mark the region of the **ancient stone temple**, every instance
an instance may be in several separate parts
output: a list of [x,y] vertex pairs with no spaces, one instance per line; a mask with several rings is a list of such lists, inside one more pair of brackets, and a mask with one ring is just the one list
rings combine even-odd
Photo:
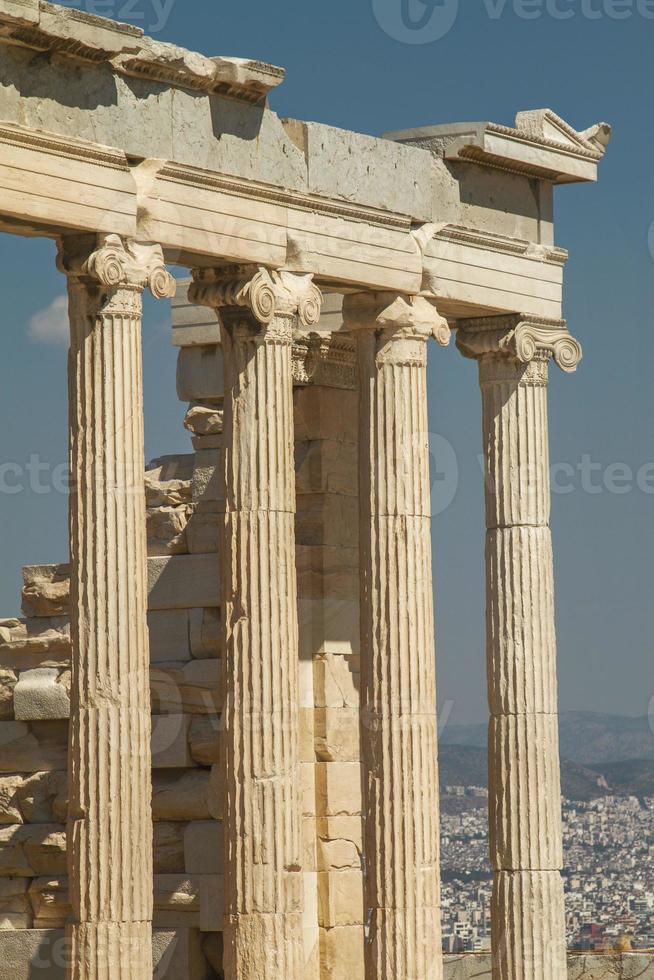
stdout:
[[[513,125],[456,123],[375,138],[276,116],[266,95],[283,81],[284,70],[254,61],[206,57],[150,39],[134,28],[34,0],[0,0],[0,230],[55,239],[70,309],[70,562],[24,569],[23,618],[0,625],[0,980],[216,980],[438,980],[468,966],[443,961],[441,950],[436,685],[426,378],[428,352],[441,364],[460,353],[478,362],[486,470],[488,654],[490,705],[490,832],[494,875],[492,972],[496,980],[559,980],[566,975],[552,553],[549,527],[548,372],[575,370],[582,354],[561,316],[565,251],[554,243],[553,196],[557,184],[594,181],[611,132],[602,124],[579,133],[549,109],[519,113]],[[172,340],[179,349],[178,396],[185,404],[193,452],[144,465],[140,330],[145,290],[172,307]]]

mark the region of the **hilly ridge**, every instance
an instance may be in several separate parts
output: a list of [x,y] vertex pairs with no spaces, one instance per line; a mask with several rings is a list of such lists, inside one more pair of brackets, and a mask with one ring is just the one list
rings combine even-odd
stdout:
[[[648,716],[628,717],[589,712],[563,712],[559,718],[561,756],[583,765],[591,765],[643,759],[654,761],[654,720]],[[469,726],[447,726],[439,738],[442,745],[452,744],[485,748],[487,741],[487,725]]]
[[[654,796],[654,737],[648,716],[634,718],[586,712],[567,712],[560,716],[562,792],[570,800],[587,801],[607,794],[620,795]],[[487,729],[485,725],[473,726],[448,726],[440,737],[440,763],[442,788],[449,785],[487,786]]]
[[[468,746],[445,745],[440,748],[440,776],[442,793],[446,792],[444,787],[454,785],[475,786],[487,788],[488,784],[487,763],[487,755],[484,749]],[[624,793],[632,795],[631,783],[624,779],[619,787],[614,787],[603,772],[594,768],[585,767],[563,759],[561,769],[563,796],[572,800],[586,801],[606,795],[613,791],[617,795]],[[649,795],[648,785],[654,795],[654,764],[644,763],[648,768],[649,777],[640,773],[631,774],[631,779],[638,779],[642,789],[639,795]]]

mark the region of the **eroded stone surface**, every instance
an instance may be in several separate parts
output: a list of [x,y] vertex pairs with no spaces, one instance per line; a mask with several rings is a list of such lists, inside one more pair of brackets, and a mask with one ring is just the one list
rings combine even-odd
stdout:
[[493,973],[497,980],[529,980],[535,975],[556,980],[565,974],[565,912],[561,872],[563,857],[559,747],[558,736],[553,556],[549,526],[550,490],[547,400],[549,361],[553,356],[565,370],[574,370],[582,352],[562,324],[545,325],[498,317],[469,323],[458,333],[457,344],[465,355],[478,358],[482,394],[486,479],[487,649],[491,721],[489,732],[489,791],[490,850],[494,873],[492,908]]
[[70,697],[71,675],[69,670],[61,671],[56,668],[45,667],[20,672],[18,681],[14,688],[14,717],[21,721],[67,719],[70,713]]
[[35,566],[24,569],[23,576],[23,611],[26,616],[36,617],[65,615],[68,611],[70,592],[69,567],[65,565],[58,566]]
[[[357,337],[361,391],[359,477],[361,501],[360,539],[361,597],[361,733],[365,827],[364,906],[369,933],[365,948],[366,980],[393,980],[402,975],[438,980],[442,975],[436,707],[435,647],[431,566],[430,494],[427,401],[427,340],[433,336],[442,346],[449,342],[449,326],[428,301],[385,294],[370,297],[357,293],[344,300],[343,319]],[[358,897],[351,871],[327,877],[331,888],[347,893],[338,915],[331,896],[324,912],[327,926],[353,926],[360,921],[353,916]],[[340,741],[333,737],[333,750],[348,752],[347,721],[344,717]],[[354,773],[355,763],[326,764],[327,779],[346,767]],[[329,747],[330,714],[322,717]],[[330,797],[330,813],[338,816]]]
[[[74,976],[149,979],[150,864],[148,847],[149,716],[144,535],[147,529],[153,702],[154,922],[187,928],[170,980],[209,980],[209,963],[230,980],[259,980],[262,971],[313,980],[440,977],[433,674],[425,428],[424,327],[443,341],[449,330],[420,292],[437,294],[450,318],[526,303],[534,316],[559,317],[564,253],[553,245],[551,184],[539,178],[593,179],[608,138],[607,126],[578,133],[548,110],[519,114],[515,128],[486,123],[382,140],[277,117],[262,102],[283,73],[255,61],[207,57],[142,36],[140,30],[33,0],[0,0],[0,155],[26,177],[20,193],[5,179],[3,199],[7,217],[32,231],[102,231],[110,261],[68,241],[61,262],[73,281],[72,437],[79,492],[73,495],[72,603],[67,565],[26,569],[23,603],[27,621],[0,621],[0,865],[0,933],[46,925],[61,925],[73,911]],[[489,470],[513,477],[487,489],[489,544],[492,853],[496,874],[494,947],[497,975],[527,980],[532,958],[540,978],[563,974],[551,553],[543,514],[546,456],[542,372],[534,365],[534,390],[514,396],[511,377],[482,370]],[[176,307],[174,342],[181,346],[177,383],[195,453],[153,461],[143,484],[137,295],[147,281],[159,295],[170,290],[158,245],[143,247],[136,240],[159,241],[183,263],[202,265],[195,286],[212,311],[196,319],[188,300]],[[502,350],[520,361],[532,340],[570,370],[578,351],[561,325],[514,324]],[[103,495],[85,479],[84,426],[100,436]],[[101,963],[105,941],[122,937],[138,949],[137,964]],[[466,318],[459,333],[465,351],[496,364],[497,340],[475,352]],[[333,288],[328,320],[320,322],[312,274]],[[488,965],[472,957],[447,966],[448,976],[484,975]],[[71,760],[67,756],[72,612],[75,661]],[[70,895],[63,861],[65,818],[80,831],[70,854]],[[121,860],[100,862],[86,835],[85,820],[103,847]],[[351,296],[369,285],[402,291],[380,305],[380,295]],[[93,898],[104,888],[114,899],[108,925]],[[138,763],[114,752],[118,729]],[[359,370],[344,326],[358,330]],[[16,980],[24,964],[12,947],[7,958]],[[46,198],[29,185],[28,172],[51,187]],[[130,454],[126,501],[118,467]],[[409,692],[407,705],[389,697],[397,686]],[[256,268],[226,270],[227,262],[255,262]],[[413,703],[415,677],[428,706]],[[71,811],[63,773],[70,761]],[[227,911],[226,962],[220,937]],[[403,844],[382,861],[388,842]],[[89,519],[95,502],[106,520]]]

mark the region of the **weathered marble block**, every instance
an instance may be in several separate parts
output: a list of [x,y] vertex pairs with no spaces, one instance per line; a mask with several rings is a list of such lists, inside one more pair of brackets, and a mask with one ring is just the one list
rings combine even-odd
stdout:
[[155,820],[174,821],[203,821],[221,818],[220,787],[221,777],[217,766],[209,770],[202,769],[173,771],[164,771],[155,772],[153,782],[153,815]]
[[[222,876],[205,873],[192,875],[182,873],[156,873],[154,877],[154,926],[175,928],[183,927],[200,929],[204,932],[220,931],[223,927],[219,919],[223,912]],[[68,880],[65,875],[36,877],[30,882],[28,895],[32,910],[35,928],[63,928],[70,913]],[[203,929],[203,924],[212,927]]]
[[177,507],[166,507],[148,508],[146,514],[148,545],[148,555],[153,556],[179,555],[188,553],[187,527],[190,513],[188,505]]
[[[148,580],[149,610],[170,610],[200,607],[217,607],[219,603],[219,571],[217,555],[173,555],[169,556],[153,556],[148,559]],[[62,617],[69,615],[70,592],[69,565],[51,565],[47,566],[29,566],[23,569],[23,615],[32,618]]]
[[70,713],[70,694],[71,676],[69,670],[62,671],[56,668],[42,667],[20,672],[14,691],[14,717],[20,721],[57,720],[68,718]]
[[51,565],[47,566],[30,566],[23,569],[23,578],[22,607],[24,615],[29,617],[62,616],[68,613],[70,597],[70,571],[68,565]]
[[0,879],[0,931],[19,929],[29,929],[32,925],[32,912],[28,892],[29,880],[23,877],[5,877]]
[[[66,721],[34,721],[30,722],[0,721],[0,785],[4,784],[4,776],[39,774],[66,770],[68,751],[68,726]],[[190,766],[211,764],[219,757],[218,734],[219,721],[206,712],[208,724],[203,726],[199,724],[192,728],[192,717],[172,711],[168,714],[154,716],[152,742],[154,769],[180,768],[183,763]]]
[[66,842],[65,829],[58,825],[44,824],[0,826],[0,875],[4,877],[32,877],[40,875],[66,874]]
[[22,774],[0,775],[0,821],[1,825],[64,823],[66,819],[67,803],[67,777],[64,771],[54,772],[38,772],[34,774]]
[[221,706],[220,684],[221,680],[221,663],[215,659],[193,660],[180,664],[166,663],[151,671],[151,691],[153,714],[162,714],[170,712],[178,714],[203,714],[214,715],[220,712]]

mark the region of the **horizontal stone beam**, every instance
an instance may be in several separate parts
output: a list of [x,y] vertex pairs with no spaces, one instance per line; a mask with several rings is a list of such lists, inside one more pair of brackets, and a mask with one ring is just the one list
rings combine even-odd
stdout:
[[[153,808],[155,821],[167,823],[220,820],[220,802],[219,797],[221,777],[218,765],[213,765],[211,769],[172,769],[168,767],[156,769],[153,774]],[[67,787],[65,770],[61,768],[57,771],[40,771],[29,773],[0,775],[0,827],[36,824],[64,824],[67,818]]]
[[[196,765],[212,765],[219,760],[220,717],[208,709],[195,715],[173,712],[153,717],[152,743],[153,765],[155,769],[183,769]],[[0,720],[0,773],[38,773],[65,770],[67,765],[68,741],[68,723],[64,720],[28,721]],[[207,703],[211,699],[207,693]]]
[[[12,686],[12,674],[15,682],[18,673],[39,668],[58,668],[62,670],[70,666],[71,656],[71,643],[67,614],[56,617],[35,617],[23,622],[17,621],[12,629],[3,628],[5,636],[0,636],[0,687],[6,692],[0,695],[0,718],[13,717],[13,711],[8,713],[7,705],[10,699],[6,693]],[[148,615],[150,639],[150,658],[153,665],[217,658],[221,655],[222,641],[220,630],[220,613],[217,607],[151,610]],[[67,591],[63,609],[67,609]],[[31,601],[37,597],[33,592]]]
[[[516,311],[557,318],[561,315],[561,267],[565,253],[535,245],[542,222],[513,221],[512,234],[499,238],[494,227],[503,227],[500,217],[462,215],[454,205],[449,210],[450,220],[431,226],[426,218],[424,241],[412,233],[415,220],[409,199],[396,202],[408,211],[386,210],[311,192],[272,186],[264,182],[189,165],[148,160],[135,167],[124,151],[74,137],[34,130],[20,124],[0,124],[0,227],[8,231],[56,235],[66,232],[111,232],[162,244],[169,262],[196,267],[222,261],[263,265],[313,273],[318,280],[348,288],[394,289],[408,294],[425,290],[442,301],[441,312],[450,317]],[[422,151],[378,140],[374,148],[358,146],[356,134],[349,134],[357,153],[369,150],[376,169],[387,170],[390,183],[399,170],[425,174],[430,188],[435,162]],[[340,151],[345,135],[329,130],[324,137],[333,140]],[[419,154],[416,159],[396,160],[397,153]],[[335,194],[337,189],[324,185],[323,191]],[[0,108],[3,112],[3,90],[0,83]],[[464,227],[464,219],[473,221],[473,227]]]
[[[67,875],[66,858],[67,828],[62,824],[33,823],[0,826],[0,917],[5,908],[5,899],[12,891],[7,886],[7,880],[24,879],[43,879],[30,886],[30,899],[44,887],[49,891],[48,878]],[[158,875],[179,874],[223,874],[223,839],[222,825],[217,819],[188,822],[157,822],[154,827],[154,871]],[[46,913],[45,907],[37,908],[32,899],[35,917],[42,918]]]
[[[204,932],[222,932],[223,910],[223,875],[206,873],[190,875],[185,873],[167,874],[154,874],[154,926],[176,928],[181,927],[194,928]],[[68,879],[64,876],[55,877],[34,879],[30,888],[30,897],[35,915],[35,924],[39,926],[47,924],[51,929],[64,927],[70,913],[68,901]],[[216,846],[220,848],[220,840],[216,840]]]
[[[172,717],[190,715],[215,716],[220,714],[221,706],[220,683],[220,661],[216,659],[200,659],[177,663],[170,662],[151,665],[150,678],[152,709],[155,716]],[[0,695],[5,720],[24,722],[55,721],[70,718],[70,662],[62,666],[52,667],[38,667],[16,671],[6,670],[0,673]]]
[[[156,557],[148,557],[148,605],[150,612],[184,609],[215,608],[219,606],[219,575],[218,558],[216,554],[199,554]],[[63,565],[29,566],[23,569],[23,611],[25,616],[35,618],[63,617],[68,614],[70,597],[69,566]]]

